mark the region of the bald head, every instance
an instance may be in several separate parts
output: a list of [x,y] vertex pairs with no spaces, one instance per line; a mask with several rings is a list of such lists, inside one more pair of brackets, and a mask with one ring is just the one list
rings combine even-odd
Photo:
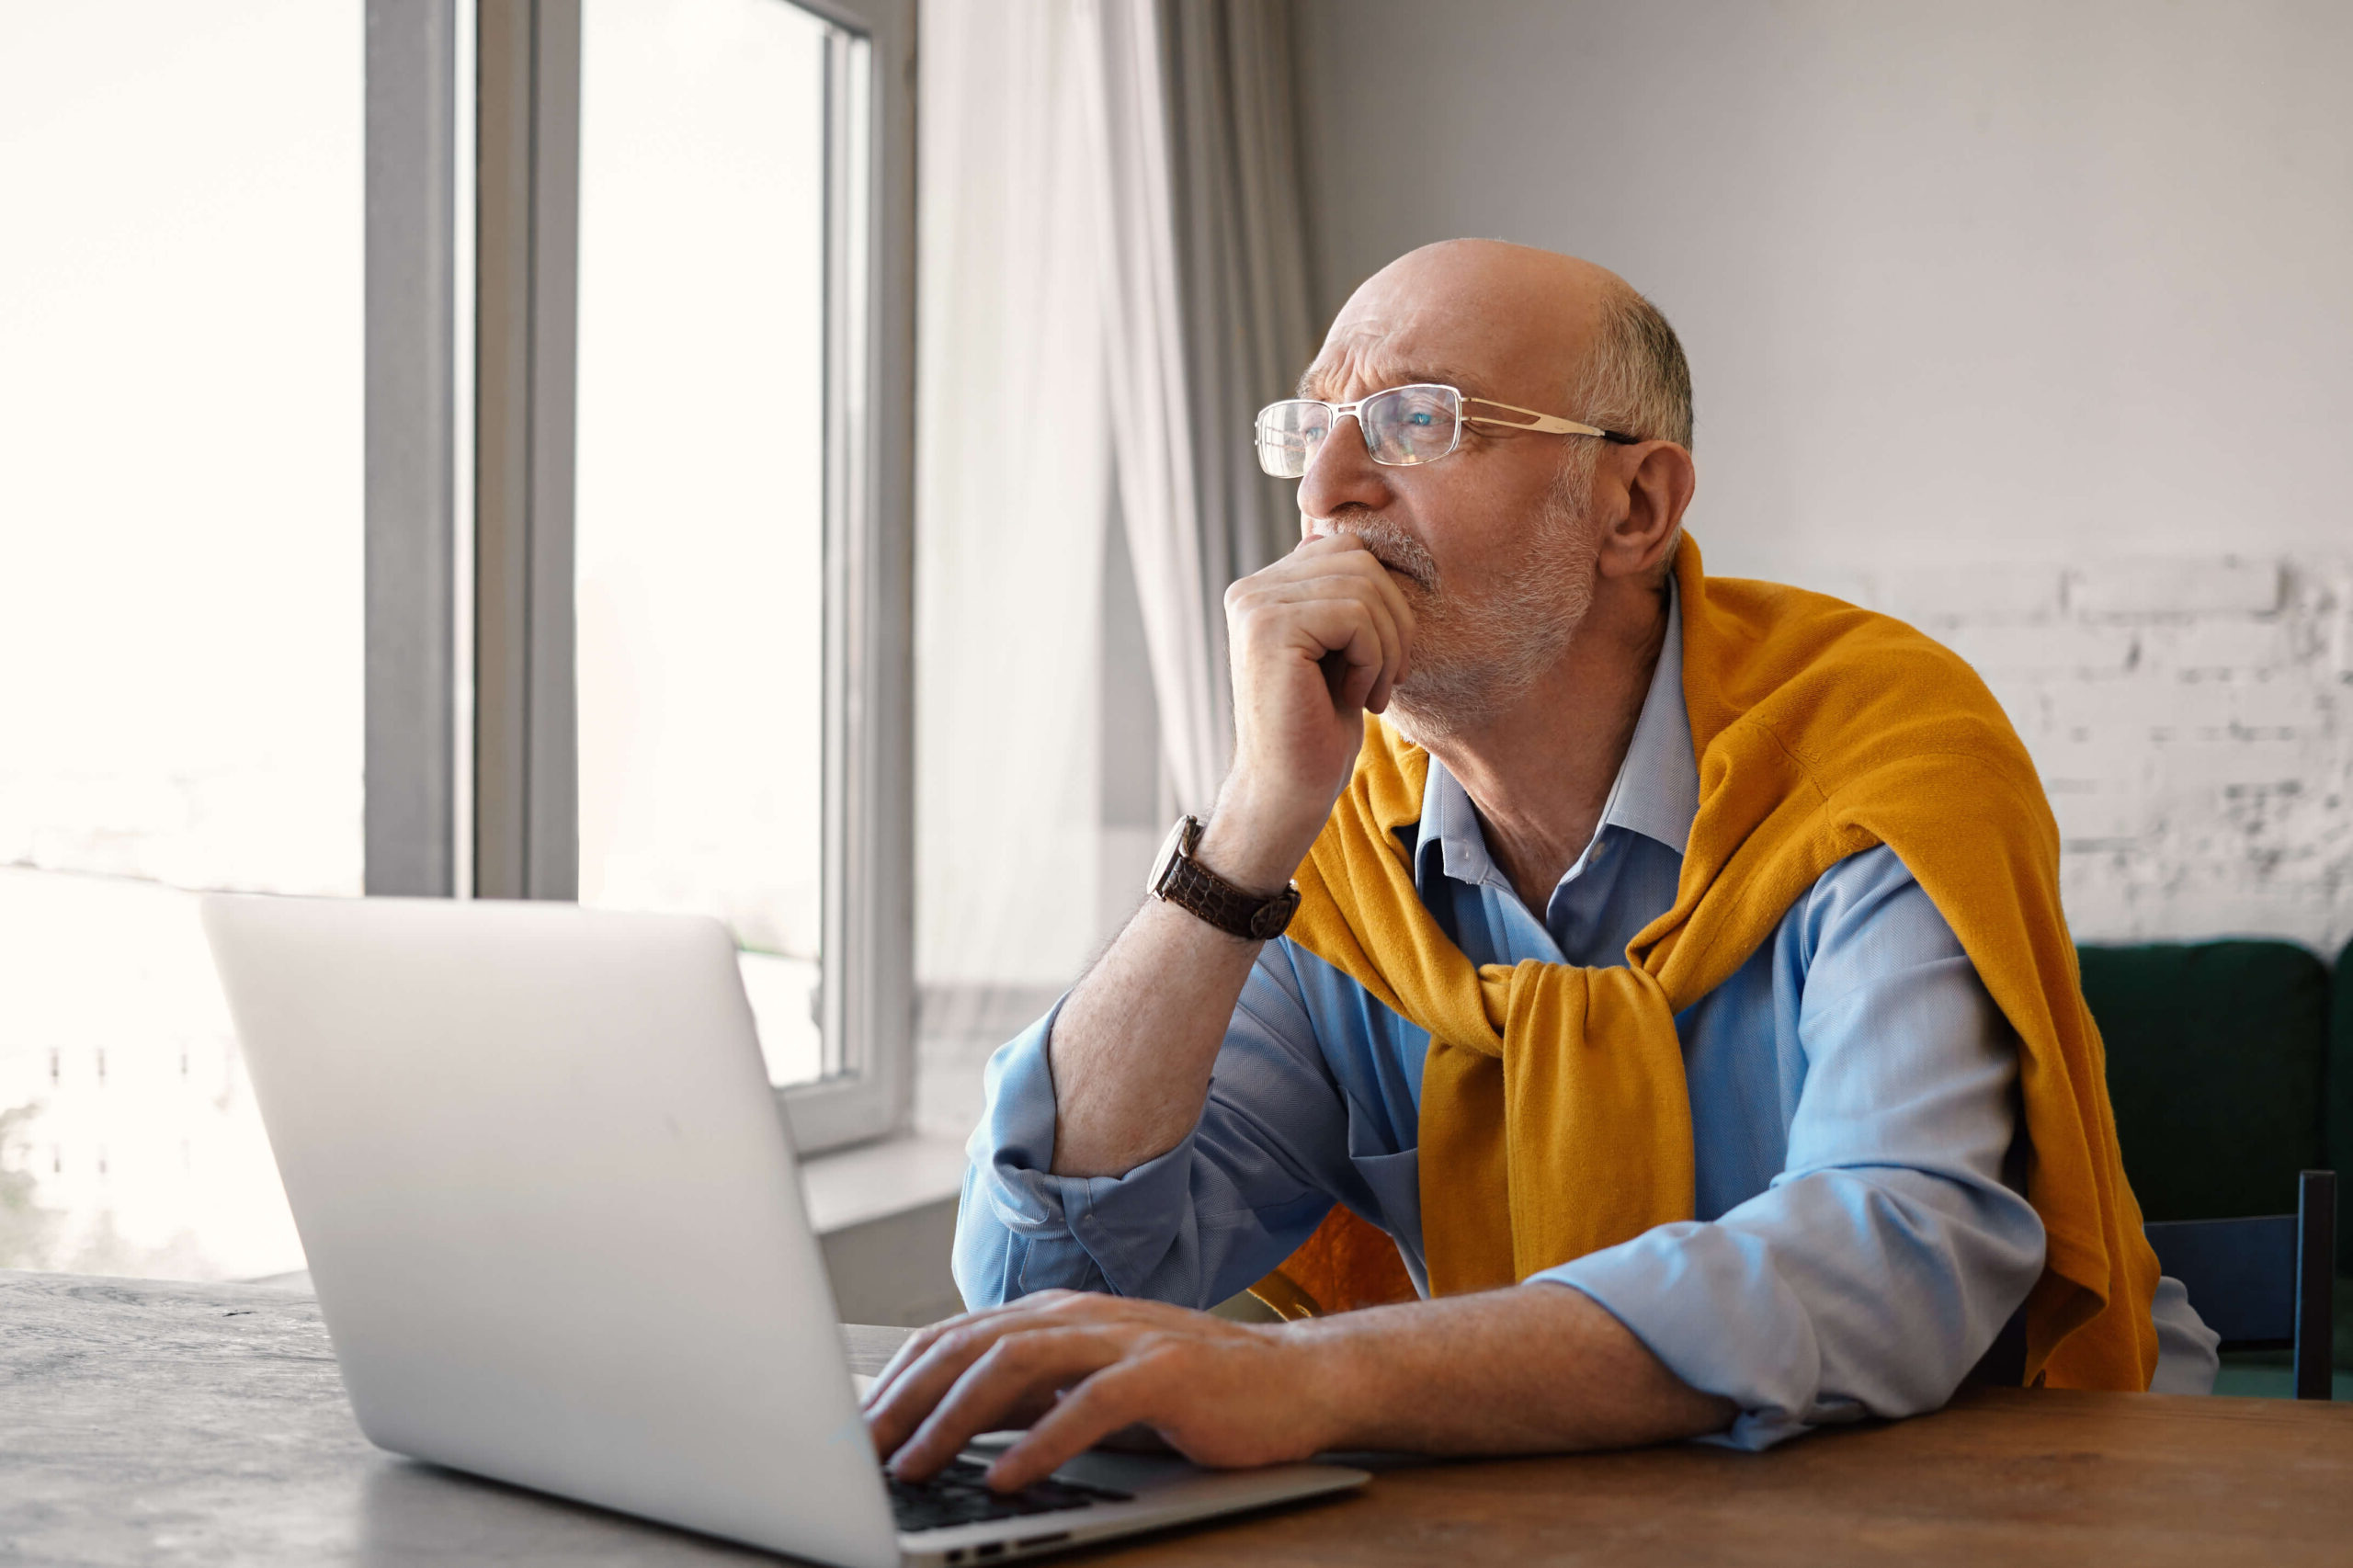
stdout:
[[1680,346],[1664,317],[1618,274],[1580,258],[1495,240],[1459,239],[1425,245],[1392,261],[1358,288],[1341,311],[1302,388],[1310,395],[1337,397],[1342,381],[1372,388],[1415,378],[1449,381],[1473,392],[1640,436],[1691,445],[1689,375]]
[[[1476,239],[1426,246],[1398,259],[1355,290],[1302,382],[1301,396],[1331,403],[1358,403],[1377,392],[1419,381],[1452,384],[1465,395],[1449,448],[1418,460],[1367,430],[1359,409],[1355,435],[1336,439],[1338,417],[1310,441],[1296,501],[1307,539],[1349,534],[1386,569],[1413,612],[1411,671],[1394,686],[1389,712],[1426,745],[1490,729],[1551,681],[1572,698],[1597,668],[1626,673],[1655,654],[1681,517],[1697,483],[1689,450],[1689,381],[1671,328],[1622,278],[1586,261],[1522,246]],[[1375,421],[1407,418],[1400,399]]]

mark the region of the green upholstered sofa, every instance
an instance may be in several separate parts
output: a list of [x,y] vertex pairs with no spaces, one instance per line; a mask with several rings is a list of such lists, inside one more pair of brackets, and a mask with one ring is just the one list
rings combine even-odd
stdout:
[[[2187,945],[2086,946],[2079,949],[2085,994],[2105,1040],[2109,1086],[2126,1168],[2147,1221],[2195,1220],[2289,1212],[2294,1209],[2298,1171],[2329,1167],[2353,1182],[2353,945],[2330,967],[2301,946],[2276,941],[2232,940]],[[2283,1356],[2233,1356],[2218,1392],[2254,1392],[2286,1387]],[[2353,1365],[2353,1278],[2339,1283],[2335,1343],[2340,1398]],[[2336,1257],[2339,1275],[2353,1274],[2353,1202],[2340,1201]]]

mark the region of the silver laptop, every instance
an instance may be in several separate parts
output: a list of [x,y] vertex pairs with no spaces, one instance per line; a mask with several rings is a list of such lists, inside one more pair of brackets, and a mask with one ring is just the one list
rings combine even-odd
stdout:
[[592,912],[563,904],[212,896],[202,914],[357,1421],[371,1442],[402,1454],[746,1543],[847,1566],[988,1562],[1351,1487],[1364,1471],[1313,1463],[1219,1473],[1158,1455],[1088,1453],[1029,1493],[998,1500],[970,1478],[916,1489],[885,1482],[867,1436],[792,1149],[767,1077],[730,936],[710,919]]

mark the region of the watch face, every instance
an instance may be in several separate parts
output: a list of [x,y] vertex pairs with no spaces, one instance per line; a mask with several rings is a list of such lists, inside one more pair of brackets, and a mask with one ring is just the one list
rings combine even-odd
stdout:
[[1178,856],[1192,819],[1181,816],[1170,832],[1157,854],[1147,884],[1147,893],[1160,895],[1165,885],[1169,870]]

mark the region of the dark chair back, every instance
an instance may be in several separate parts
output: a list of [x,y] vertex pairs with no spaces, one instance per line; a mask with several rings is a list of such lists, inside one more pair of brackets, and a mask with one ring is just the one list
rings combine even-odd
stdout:
[[2148,1222],[2146,1233],[2165,1274],[2181,1281],[2200,1318],[2220,1335],[2223,1350],[2290,1348],[2294,1351],[2294,1390],[2298,1399],[2328,1399],[2331,1388],[2333,1284],[2336,1232],[2335,1174],[2306,1169],[2299,1176],[2297,1213],[2249,1218]]
[[2108,1083],[2123,1163],[2144,1218],[2154,1221],[2220,1220],[2279,1213],[2294,1205],[2300,1170],[2345,1167],[2327,1150],[2325,1108],[2329,1085],[2330,975],[2325,966],[2301,946],[2277,941],[2232,940],[2188,945],[2154,944],[2078,949],[2083,992],[2106,1044]]
[[[2327,1158],[2313,1163],[2353,1173],[2353,941],[2348,941],[2336,960],[2331,995],[2331,1039],[2327,1079],[2329,1104],[2326,1120]],[[2353,1267],[2353,1202],[2338,1209],[2337,1255],[2340,1267]]]

